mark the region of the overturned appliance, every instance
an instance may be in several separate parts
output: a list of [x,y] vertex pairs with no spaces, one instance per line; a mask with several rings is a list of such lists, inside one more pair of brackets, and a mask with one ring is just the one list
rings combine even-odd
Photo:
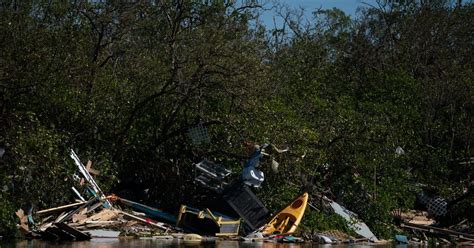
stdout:
[[195,174],[195,181],[207,188],[214,190],[218,192],[222,191],[228,184],[226,181],[227,177],[231,174],[231,171],[225,168],[221,165],[217,164],[207,160],[204,160],[196,164],[194,164],[196,176]]

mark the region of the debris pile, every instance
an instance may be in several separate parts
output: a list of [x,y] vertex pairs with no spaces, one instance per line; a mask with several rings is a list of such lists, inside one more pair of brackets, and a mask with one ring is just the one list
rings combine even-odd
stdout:
[[469,225],[464,225],[467,220],[466,218],[458,224],[447,227],[443,227],[435,218],[440,216],[432,212],[431,213],[429,208],[428,211],[414,210],[403,211],[397,210],[393,212],[393,216],[401,222],[399,226],[408,236],[402,235],[396,235],[394,240],[398,243],[407,243],[415,245],[426,245],[431,242],[435,244],[438,243],[446,245],[451,245],[455,244],[462,245],[474,245],[474,234],[469,233]]
[[[99,237],[138,236],[150,236],[167,233],[171,230],[177,231],[178,229],[171,225],[151,219],[148,215],[151,213],[163,213],[156,209],[117,197],[113,195],[106,197],[96,182],[91,174],[99,175],[99,172],[91,168],[91,161],[85,167],[73,150],[70,155],[78,168],[79,174],[75,174],[74,178],[85,188],[87,193],[91,196],[87,201],[74,186],[72,189],[78,202],[39,211],[29,211],[27,214],[23,209],[17,210],[16,215],[20,221],[18,226],[22,233],[28,238],[38,238],[50,240],[88,240],[92,238]],[[134,209],[138,208],[139,213],[131,210],[122,210],[121,205]]]
[[[357,237],[350,236],[340,231],[334,230],[310,234],[304,234],[298,228],[308,205],[314,208],[309,202],[309,194],[305,192],[280,210],[272,214],[252,191],[250,187],[259,187],[262,180],[257,185],[250,183],[248,178],[242,174],[240,179],[233,182],[227,182],[230,171],[217,164],[205,160],[195,165],[196,175],[195,181],[202,186],[212,190],[221,197],[223,205],[227,203],[233,213],[220,213],[208,208],[201,209],[186,205],[181,205],[178,214],[174,215],[155,208],[114,195],[105,195],[94,179],[94,175],[100,175],[99,171],[93,169],[90,160],[85,167],[73,150],[70,154],[78,169],[74,177],[80,185],[80,190],[71,187],[77,202],[38,211],[20,209],[15,213],[19,220],[18,229],[28,238],[39,238],[49,240],[58,240],[79,241],[94,238],[107,238],[134,237],[160,239],[179,239],[189,243],[195,243],[225,239],[249,241],[293,243],[304,242],[313,242],[330,244],[363,242],[374,243],[393,242],[378,239],[364,222],[358,219],[357,215],[338,203],[322,195],[315,194],[328,208],[345,219],[349,227],[356,233]],[[436,235],[448,245],[449,239],[456,239],[461,244],[474,243],[474,235],[431,226],[434,222],[426,213],[413,211],[400,213],[395,214],[403,221],[402,228],[414,234],[423,235],[425,239],[409,238],[403,235],[397,235],[394,240],[399,243],[425,244],[428,236]],[[258,156],[251,157],[252,167],[257,167],[259,154],[263,149],[258,148]],[[300,231],[303,237],[292,236]]]
[[[232,216],[219,213],[208,208],[200,209],[182,205],[177,216],[149,206],[113,195],[106,196],[93,178],[101,173],[93,168],[90,161],[84,166],[75,152],[71,150],[71,157],[76,165],[77,171],[73,178],[79,183],[80,188],[72,187],[76,202],[48,209],[36,211],[31,210],[26,213],[21,209],[16,212],[20,222],[17,226],[27,238],[39,238],[49,240],[68,240],[72,241],[87,240],[95,238],[142,237],[161,239],[161,238],[175,238],[182,239],[186,242],[198,242],[215,240],[219,238],[249,241],[284,242],[292,243],[305,241],[305,239],[293,236],[297,232],[297,228],[303,217],[308,202],[309,194],[305,193],[299,196],[288,205],[272,215],[260,200],[252,191],[250,187],[258,187],[259,185],[249,184],[248,178],[244,176],[233,182],[226,182],[230,171],[217,164],[205,160],[195,165],[196,173],[196,182],[209,189],[213,189],[234,212]],[[256,167],[263,148],[259,148],[256,156],[251,157],[249,163]]]

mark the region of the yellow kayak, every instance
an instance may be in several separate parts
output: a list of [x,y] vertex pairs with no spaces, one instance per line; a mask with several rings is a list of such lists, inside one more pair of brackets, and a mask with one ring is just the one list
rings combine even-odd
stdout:
[[304,214],[308,201],[308,193],[304,193],[293,201],[292,203],[277,213],[264,227],[262,232],[264,235],[277,234],[289,234],[295,232]]

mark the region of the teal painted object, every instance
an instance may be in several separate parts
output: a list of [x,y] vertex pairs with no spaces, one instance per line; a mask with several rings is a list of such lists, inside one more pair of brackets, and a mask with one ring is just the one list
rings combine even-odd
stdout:
[[408,239],[407,236],[403,235],[395,235],[395,241],[396,239],[397,243],[406,244],[408,243]]
[[124,204],[133,208],[134,210],[139,211],[144,213],[149,217],[155,219],[163,220],[169,223],[175,224],[177,222],[177,218],[175,216],[171,214],[155,208],[142,204],[128,200],[122,198],[118,198],[120,202]]

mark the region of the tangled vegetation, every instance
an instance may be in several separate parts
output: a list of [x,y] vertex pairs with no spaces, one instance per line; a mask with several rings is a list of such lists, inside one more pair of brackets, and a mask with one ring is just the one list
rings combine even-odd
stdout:
[[[474,4],[443,0],[425,1],[380,1],[378,6],[367,6],[353,19],[337,9],[316,10],[312,19],[305,23],[295,10],[277,9],[285,19],[284,27],[269,30],[258,21],[264,3],[256,1],[98,1],[9,1],[0,2],[0,146],[6,149],[0,164],[0,235],[11,235],[15,228],[12,210],[32,204],[39,209],[71,201],[70,189],[74,166],[67,153],[73,147],[81,158],[94,161],[94,167],[103,174],[97,179],[106,192],[149,189],[146,200],[166,209],[177,209],[180,203],[199,202],[203,191],[193,183],[192,163],[205,158],[222,164],[238,173],[246,155],[241,143],[246,140],[290,147],[291,153],[276,157],[280,164],[278,174],[263,163],[266,181],[257,193],[271,210],[277,209],[303,190],[313,193],[324,193],[358,214],[380,236],[391,236],[392,210],[413,208],[416,194],[425,186],[447,199],[456,199],[472,189],[473,169],[469,160],[473,155],[474,78],[473,43]],[[320,229],[341,227],[340,220],[314,212],[309,214],[304,226]],[[208,129],[211,143],[194,145],[186,132],[199,123]],[[467,217],[472,224],[472,195],[458,204],[456,214],[449,219],[453,222]]]

